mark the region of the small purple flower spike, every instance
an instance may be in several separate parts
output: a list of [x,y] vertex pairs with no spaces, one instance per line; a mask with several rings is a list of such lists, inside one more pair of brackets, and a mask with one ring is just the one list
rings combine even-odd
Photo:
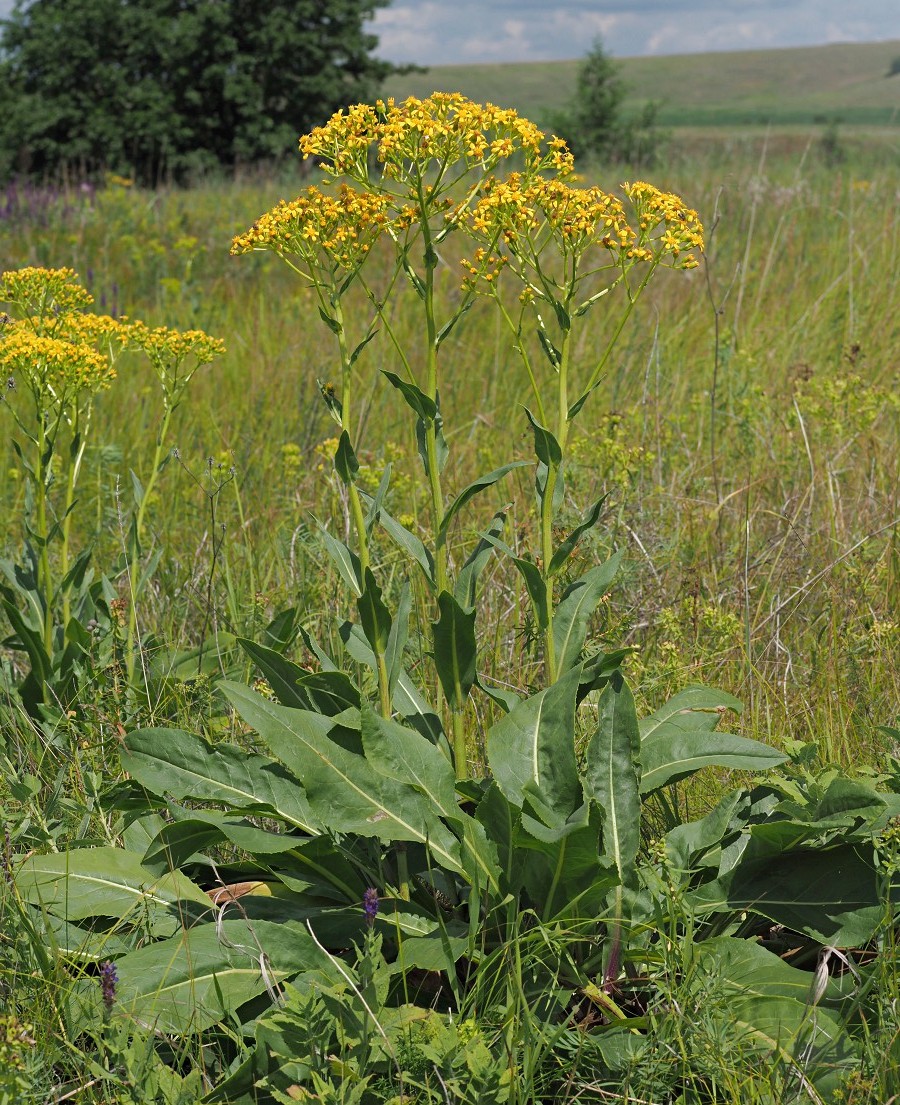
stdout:
[[378,891],[374,888],[369,888],[364,892],[363,901],[363,908],[367,924],[370,928],[374,923],[375,918],[378,912],[378,903],[379,905]]
[[100,968],[100,982],[102,999],[107,1010],[111,1010],[116,1000],[116,990],[118,983],[118,975],[114,964],[110,961],[105,961]]

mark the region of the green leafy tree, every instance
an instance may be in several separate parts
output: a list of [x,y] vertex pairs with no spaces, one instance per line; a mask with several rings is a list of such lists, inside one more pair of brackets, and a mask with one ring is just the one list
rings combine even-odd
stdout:
[[636,116],[627,116],[623,109],[628,89],[621,76],[620,67],[606,51],[598,37],[579,67],[574,97],[567,108],[550,121],[552,125],[566,140],[576,156],[627,161],[636,164],[650,164],[659,143],[660,136],[656,127],[658,105],[647,102]]
[[89,174],[104,170],[132,173],[147,184],[219,165],[232,166],[280,156],[294,145],[296,138],[348,102],[369,97],[391,67],[371,56],[378,40],[366,30],[366,21],[388,0],[275,0],[263,6],[249,0],[17,0],[10,19],[3,24],[0,52],[0,175],[46,176],[65,171]]

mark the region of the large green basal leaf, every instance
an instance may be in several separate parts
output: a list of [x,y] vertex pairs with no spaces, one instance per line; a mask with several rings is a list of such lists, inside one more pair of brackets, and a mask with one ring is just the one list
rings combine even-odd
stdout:
[[297,838],[285,832],[269,832],[240,817],[217,810],[187,810],[169,802],[169,811],[178,819],[165,825],[147,847],[142,862],[149,869],[162,872],[183,867],[195,855],[226,841],[247,855],[267,858],[292,849],[305,838]]
[[487,736],[487,754],[494,779],[508,800],[522,807],[527,792],[532,793],[563,822],[582,804],[583,796],[575,756],[575,712],[580,670],[574,669],[552,686],[517,704],[491,727]]
[[309,833],[317,831],[318,824],[309,807],[302,785],[279,764],[268,758],[228,744],[211,745],[194,735],[178,730],[155,728],[135,731],[125,738],[126,751],[122,753],[122,767],[152,793],[180,800],[188,799],[220,803],[231,809],[271,812],[286,823]]
[[244,721],[258,732],[273,754],[295,775],[302,780],[313,815],[332,831],[378,838],[385,842],[414,841],[428,846],[439,864],[455,871],[461,871],[458,841],[440,819],[435,804],[410,785],[378,773],[364,757],[347,750],[328,737],[335,721],[312,712],[288,709],[267,700],[242,684],[226,682],[221,686]]
[[676,694],[657,710],[640,721],[640,730],[642,742],[659,734],[663,725],[670,720],[677,718],[682,728],[714,729],[725,709],[740,713],[743,707],[741,701],[726,692],[700,685],[693,685]]
[[766,1053],[768,1062],[780,1060],[801,1064],[805,1077],[827,1100],[856,1057],[853,1038],[844,1029],[841,1018],[826,1007],[840,1002],[840,990],[832,980],[828,982],[818,1004],[812,1005],[813,973],[795,968],[754,942],[730,937],[721,937],[699,943],[696,948],[697,966],[711,977],[711,987],[722,994],[732,1030],[739,1035],[741,1045]]
[[858,946],[868,941],[876,930],[883,916],[870,848],[849,844],[827,849],[796,848],[781,854],[768,854],[757,857],[750,849],[732,870],[688,895],[689,906],[699,914],[710,912],[753,912],[831,946],[840,947]]
[[113,847],[72,849],[67,852],[33,857],[22,864],[16,872],[16,886],[25,900],[71,922],[95,916],[114,918],[132,924],[148,924],[155,934],[167,934],[207,913],[211,903],[203,891],[179,872],[170,872],[158,877],[142,866],[140,855]]
[[[243,1004],[291,976],[310,971],[336,973],[324,953],[317,946],[306,927],[298,923],[248,922],[236,919],[197,927],[171,938],[139,949],[115,961],[118,981],[114,1011],[151,1030],[180,1034],[199,1032],[230,1016]],[[82,1007],[82,1028],[99,1018],[99,983],[84,984],[79,989]]]
[[748,771],[761,772],[784,763],[788,757],[777,750],[757,741],[731,734],[693,728],[682,729],[676,717],[661,725],[650,739],[645,739],[641,745],[642,769],[640,791],[644,796],[665,785],[687,777],[706,767],[715,766]]
[[634,865],[640,843],[641,805],[638,784],[640,772],[640,745],[637,718],[632,694],[624,680],[618,675],[602,691],[598,704],[598,727],[587,748],[585,769],[586,789],[601,811],[603,852],[614,863],[623,886],[633,881]]

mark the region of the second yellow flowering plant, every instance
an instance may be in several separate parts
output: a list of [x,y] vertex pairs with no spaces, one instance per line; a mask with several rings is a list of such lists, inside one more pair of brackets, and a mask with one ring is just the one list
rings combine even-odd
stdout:
[[[171,419],[196,369],[224,352],[224,344],[200,331],[180,332],[92,313],[93,298],[72,270],[29,267],[0,274],[0,302],[9,308],[0,318],[0,371],[6,379],[3,401],[14,422],[14,446],[27,479],[24,562],[0,561],[0,602],[14,630],[16,645],[28,655],[30,670],[19,690],[26,706],[36,718],[48,709],[68,710],[77,703],[80,667],[89,666],[94,642],[88,623],[98,626],[101,615],[111,633],[118,624],[120,606],[127,608],[127,633],[110,660],[122,660],[128,686],[138,665],[137,602],[147,578],[141,542],[146,514],[158,477],[170,457],[167,442]],[[77,503],[76,491],[89,441],[94,403],[115,382],[119,357],[128,349],[146,353],[158,377],[163,405],[150,471],[145,484],[132,472],[134,498],[122,570],[128,597],[119,599],[113,583],[105,577],[93,579],[89,546],[73,557],[72,525]]]
[[[314,158],[336,191],[313,186],[294,201],[280,203],[234,240],[232,253],[272,250],[296,271],[318,299],[320,316],[335,336],[340,360],[340,386],[323,385],[323,396],[341,429],[334,467],[347,489],[356,538],[353,550],[326,532],[323,539],[357,601],[361,632],[377,675],[380,713],[389,718],[393,711],[410,603],[404,594],[397,619],[389,615],[373,570],[370,536],[378,522],[419,567],[435,604],[432,642],[436,671],[437,717],[447,711],[457,777],[467,777],[466,703],[477,680],[474,588],[492,547],[513,554],[500,539],[504,518],[497,515],[464,564],[453,563],[447,547],[451,525],[474,496],[523,462],[508,463],[475,481],[448,503],[442,478],[448,455],[440,388],[441,346],[479,295],[491,299],[501,314],[533,394],[534,406],[525,412],[533,428],[536,459],[535,480],[541,544],[535,557],[513,557],[526,586],[542,638],[546,685],[550,687],[581,660],[590,615],[608,586],[618,561],[599,566],[557,596],[553,586],[582,535],[598,521],[602,503],[588,508],[583,523],[554,547],[554,524],[561,506],[570,426],[602,379],[606,362],[639,297],[659,267],[691,269],[704,245],[699,218],[681,199],[645,183],[625,184],[621,196],[575,185],[573,159],[562,139],[548,137],[512,110],[474,103],[461,95],[436,92],[429,98],[351,106],[299,141],[302,154]],[[377,496],[367,496],[357,485],[357,434],[352,415],[361,359],[377,328],[384,331],[396,358],[396,369],[383,372],[415,414],[416,434],[430,501],[430,537],[425,541],[390,516],[384,507],[389,471]],[[614,318],[606,347],[587,368],[571,363],[579,324],[600,303],[609,304]],[[452,234],[464,239],[460,294],[443,318],[435,292],[442,248]],[[423,314],[416,348],[402,342],[388,303],[408,289]],[[376,286],[365,264],[374,251],[393,252],[392,274]],[[369,317],[350,336],[345,301],[351,295],[369,302]]]

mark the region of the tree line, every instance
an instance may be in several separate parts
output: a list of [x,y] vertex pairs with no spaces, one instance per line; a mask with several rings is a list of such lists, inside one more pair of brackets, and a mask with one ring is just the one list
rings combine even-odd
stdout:
[[[14,178],[86,180],[108,171],[129,176],[146,185],[188,181],[216,168],[228,169],[285,158],[295,150],[297,138],[349,103],[372,100],[395,66],[373,56],[378,43],[367,24],[387,0],[193,0],[16,0],[10,18],[0,21],[0,183]],[[625,88],[616,65],[598,40],[581,65],[571,104],[545,121],[577,154],[647,163],[658,146],[654,104],[630,119],[623,110]]]
[[372,56],[378,39],[367,30],[367,20],[389,0],[191,0],[17,0],[0,36],[0,180],[14,176],[51,177],[65,170],[85,177],[107,170],[132,175],[143,184],[185,179],[216,166],[232,167],[280,157],[294,149],[299,135],[319,124],[342,105],[370,98],[393,66]]

